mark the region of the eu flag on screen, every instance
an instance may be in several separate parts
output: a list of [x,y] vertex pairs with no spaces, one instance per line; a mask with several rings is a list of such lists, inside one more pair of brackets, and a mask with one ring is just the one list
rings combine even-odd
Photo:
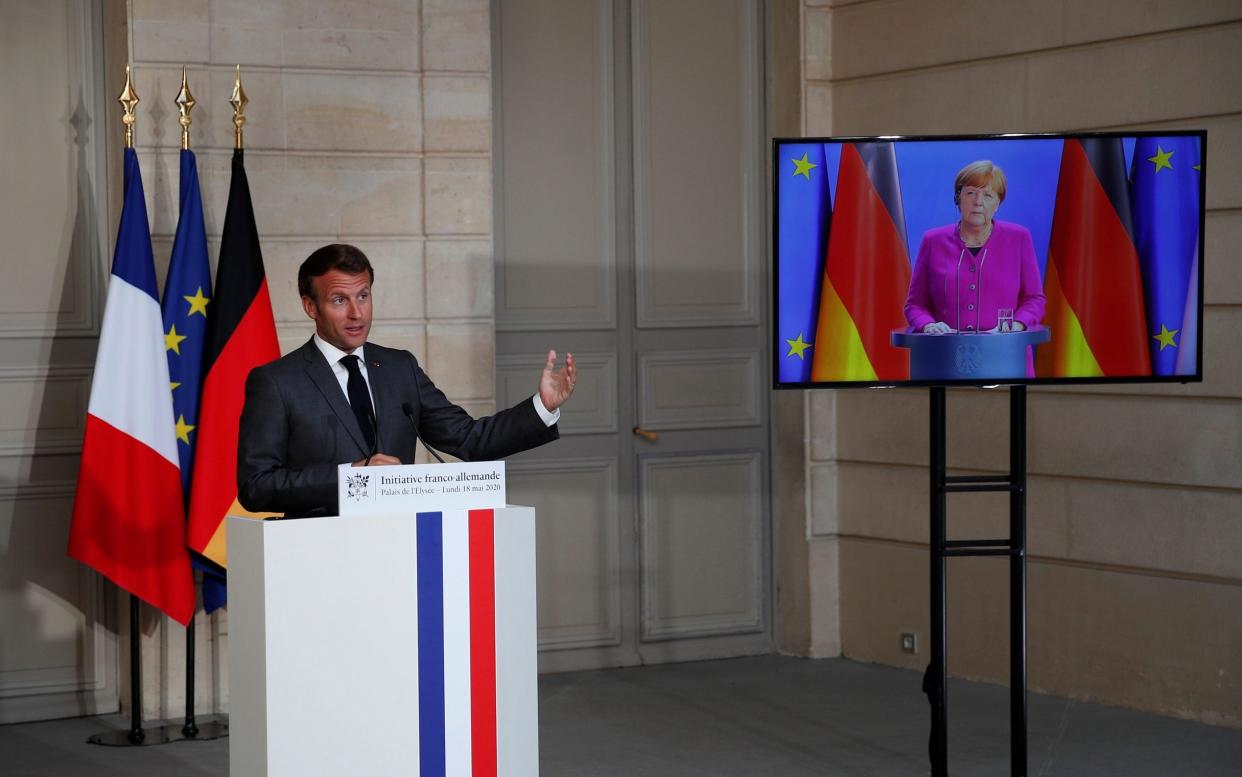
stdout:
[[779,148],[777,176],[779,205],[777,232],[779,236],[778,255],[779,280],[778,295],[778,377],[781,382],[802,382],[810,379],[822,277],[831,217],[827,167],[823,144],[782,144]]
[[[200,397],[203,379],[203,357],[206,338],[208,307],[213,295],[199,180],[195,155],[188,148],[180,151],[179,216],[161,308],[170,378],[183,493],[188,506],[199,425]],[[216,581],[209,575],[204,575],[203,589],[205,609],[210,613],[214,608]]]
[[1184,324],[1190,304],[1197,308],[1197,279],[1192,293],[1190,286],[1197,263],[1199,233],[1200,145],[1198,136],[1138,137],[1134,150],[1130,180],[1136,248],[1139,254],[1144,290],[1152,373],[1156,375],[1178,374],[1178,362],[1193,367],[1186,372],[1195,372],[1193,355],[1197,353],[1197,331],[1188,331]]

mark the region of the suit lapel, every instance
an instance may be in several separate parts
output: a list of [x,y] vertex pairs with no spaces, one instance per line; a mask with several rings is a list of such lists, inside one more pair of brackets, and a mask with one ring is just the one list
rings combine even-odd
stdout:
[[352,410],[332,370],[323,355],[315,345],[313,338],[302,348],[305,361],[305,373],[324,398],[357,445],[359,449],[364,452],[368,450],[365,439]]

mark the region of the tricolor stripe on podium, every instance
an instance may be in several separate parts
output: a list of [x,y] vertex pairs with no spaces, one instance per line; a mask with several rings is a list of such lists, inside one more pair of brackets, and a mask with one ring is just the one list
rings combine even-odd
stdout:
[[[497,575],[497,545],[504,542],[492,510],[423,512],[417,515],[418,727],[420,777],[501,777],[512,772],[505,764],[530,760],[503,758],[507,740],[515,743],[536,734],[537,687],[531,666],[528,673],[503,671],[502,662],[508,646],[498,644],[497,617],[516,607],[498,606]],[[534,619],[533,600],[528,613],[518,616]]]

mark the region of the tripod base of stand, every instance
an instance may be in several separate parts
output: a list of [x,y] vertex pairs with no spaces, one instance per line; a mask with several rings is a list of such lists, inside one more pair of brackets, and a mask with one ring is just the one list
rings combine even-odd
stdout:
[[87,744],[111,747],[136,747],[161,745],[179,741],[207,741],[229,736],[229,724],[227,716],[211,716],[198,722],[192,733],[186,733],[185,727],[174,724],[156,726],[134,730],[107,731],[92,735],[87,740]]

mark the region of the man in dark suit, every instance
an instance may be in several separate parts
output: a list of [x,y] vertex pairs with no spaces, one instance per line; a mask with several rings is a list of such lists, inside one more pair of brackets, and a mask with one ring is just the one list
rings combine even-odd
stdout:
[[375,272],[366,256],[356,247],[334,243],[312,253],[299,269],[298,283],[304,310],[316,325],[316,333],[305,345],[278,360],[252,370],[247,380],[239,433],[238,486],[240,503],[249,510],[299,516],[337,513],[337,466],[351,461],[355,466],[413,463],[418,435],[431,445],[464,460],[494,460],[558,439],[559,408],[572,393],[577,376],[573,354],[567,354],[563,368],[554,370],[556,351],[550,351],[535,396],[493,416],[476,419],[448,400],[422,370],[413,354],[367,342],[372,317],[371,290]]

